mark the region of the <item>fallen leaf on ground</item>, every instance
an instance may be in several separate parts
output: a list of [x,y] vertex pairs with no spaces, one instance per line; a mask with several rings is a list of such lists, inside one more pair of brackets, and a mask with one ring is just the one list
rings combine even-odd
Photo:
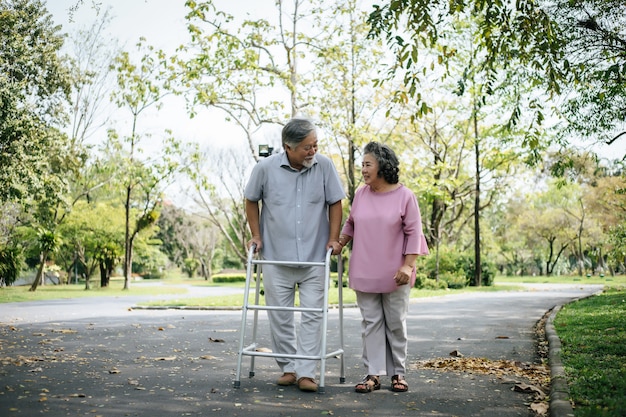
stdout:
[[57,330],[53,329],[52,332],[55,333],[70,334],[74,334],[78,332],[76,330],[68,329],[61,329]]
[[538,394],[541,398],[545,397],[545,395],[544,391],[540,388],[533,385],[531,385],[523,383],[519,383],[515,385],[514,390],[520,392],[534,394]]
[[535,402],[530,405],[530,407],[536,414],[541,415],[547,415],[549,410],[549,407],[547,403],[543,402]]
[[519,361],[507,360],[490,360],[485,358],[467,357],[461,358],[439,358],[414,362],[411,366],[417,369],[436,369],[445,371],[473,372],[477,373],[494,375],[499,377],[508,376],[517,376],[528,380],[537,386],[549,386],[550,378],[550,371],[546,365],[542,364],[535,364],[523,363]]

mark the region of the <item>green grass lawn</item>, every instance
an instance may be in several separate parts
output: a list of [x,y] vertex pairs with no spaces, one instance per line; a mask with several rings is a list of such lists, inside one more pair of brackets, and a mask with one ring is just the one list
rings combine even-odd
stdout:
[[599,295],[565,305],[557,315],[554,324],[562,344],[561,358],[566,370],[568,383],[576,417],[594,417],[598,416],[615,417],[626,415],[626,288],[612,288]]
[[131,282],[129,290],[123,290],[123,280],[111,280],[110,287],[100,288],[97,281],[92,284],[90,289],[86,291],[84,283],[64,285],[50,285],[40,286],[33,292],[29,291],[30,286],[5,287],[0,288],[0,303],[31,301],[55,299],[63,299],[85,297],[111,296],[118,297],[136,295],[147,295],[182,294],[187,292],[186,288],[173,286],[150,285],[150,281],[144,282]]
[[[123,290],[123,279],[112,279],[109,288],[100,288],[97,280],[93,280],[91,290],[85,290],[84,283],[57,286],[53,285],[39,286],[35,292],[28,291],[30,286],[8,287],[0,288],[0,303],[83,297],[106,296],[153,295],[156,299],[142,304],[158,306],[241,306],[242,300],[241,295],[206,297],[187,297],[188,290],[184,286],[193,286],[238,287],[243,289],[244,283],[215,283],[198,278],[187,278],[179,276],[169,279],[136,281],[131,282],[129,290]],[[588,278],[572,276],[550,277],[541,276],[537,277],[497,277],[495,285],[488,287],[470,287],[458,290],[424,290],[412,289],[411,298],[439,296],[464,292],[487,291],[520,290],[519,283],[559,283],[582,284],[602,284],[608,287],[626,286],[626,276],[610,277],[601,278],[596,276]],[[349,304],[355,301],[354,293],[348,288],[344,288],[344,303]],[[181,298],[166,300],[158,300],[158,295],[180,294]],[[337,289],[332,289],[329,294],[331,303],[337,304]]]
[[524,283],[528,284],[539,283],[539,284],[546,283],[583,284],[598,284],[608,286],[606,287],[622,286],[626,285],[626,275],[612,276],[607,276],[601,277],[597,275],[589,276],[555,276],[551,277],[543,276],[500,276],[496,277],[496,284],[505,284]]

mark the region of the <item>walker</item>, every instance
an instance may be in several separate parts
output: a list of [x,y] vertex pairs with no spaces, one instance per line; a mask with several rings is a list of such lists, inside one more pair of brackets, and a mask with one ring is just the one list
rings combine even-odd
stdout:
[[[328,249],[324,262],[306,262],[274,261],[254,259],[255,246],[253,245],[248,252],[246,278],[244,295],[236,376],[234,383],[234,388],[240,388],[241,383],[240,379],[243,355],[251,356],[251,361],[249,377],[254,377],[255,357],[275,357],[315,360],[320,360],[320,381],[318,385],[318,393],[325,394],[325,382],[326,360],[331,357],[340,357],[340,383],[345,383],[344,345],[343,326],[343,306],[342,281],[343,265],[341,255],[338,256],[338,292],[339,348],[328,353],[327,340],[329,307],[328,302],[328,294],[330,286],[330,260],[332,249]],[[259,310],[273,310],[301,312],[305,311],[322,313],[321,353],[316,356],[310,356],[294,354],[282,354],[278,352],[259,351],[257,343],[258,314]],[[325,276],[323,306],[319,308],[264,306],[259,304],[260,292],[261,270],[263,264],[285,265],[292,266],[324,266]],[[254,311],[252,331],[252,340],[250,344],[244,347],[246,336],[246,325],[250,309]],[[257,265],[255,297],[254,304],[249,304],[249,295],[254,265]]]

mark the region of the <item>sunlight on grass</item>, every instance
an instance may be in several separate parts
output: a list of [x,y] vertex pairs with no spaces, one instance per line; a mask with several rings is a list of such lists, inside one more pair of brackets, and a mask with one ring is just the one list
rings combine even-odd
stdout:
[[498,276],[495,280],[497,284],[514,283],[529,283],[533,284],[537,283],[554,284],[585,284],[604,285],[608,287],[613,287],[626,285],[626,275],[621,275],[613,276],[607,275],[603,277],[595,275],[589,277],[588,276],[574,276]]
[[[187,278],[183,274],[160,280],[147,280],[131,282],[129,290],[123,290],[123,280],[119,278],[112,280],[109,288],[98,288],[99,280],[93,280],[91,290],[85,290],[84,283],[58,286],[49,285],[41,286],[34,292],[29,292],[29,286],[12,287],[0,288],[0,303],[86,297],[105,296],[123,297],[132,295],[137,296],[182,295],[175,299],[157,300],[141,303],[142,306],[205,307],[240,307],[242,303],[242,295],[225,295],[201,297],[194,297],[184,296],[195,287],[211,287],[240,288],[243,294],[244,283],[217,283],[199,278]],[[495,285],[487,287],[467,287],[463,289],[447,290],[420,290],[415,288],[411,290],[411,298],[419,298],[432,297],[471,292],[515,291],[525,290],[519,283],[557,283],[580,284],[602,284],[608,287],[626,285],[626,276],[608,277],[603,278],[597,277],[583,278],[571,277],[497,277]],[[355,294],[348,288],[344,288],[343,299],[345,304],[352,304],[356,302]],[[330,304],[338,304],[337,288],[331,288],[329,295]]]
[[35,292],[29,291],[30,286],[7,287],[0,288],[0,303],[31,301],[58,299],[66,299],[86,297],[98,297],[107,296],[118,297],[144,295],[183,294],[187,292],[186,288],[182,287],[155,285],[146,285],[142,282],[132,282],[128,290],[123,290],[123,281],[119,280],[112,280],[109,287],[101,288],[96,285],[92,285],[91,289],[86,290],[84,284],[52,285],[39,286]]
[[575,405],[575,417],[608,416],[622,416],[626,409],[626,346],[626,288],[608,290],[602,294],[584,299],[564,306],[557,315],[554,325],[562,344],[561,357],[567,373],[571,397]]

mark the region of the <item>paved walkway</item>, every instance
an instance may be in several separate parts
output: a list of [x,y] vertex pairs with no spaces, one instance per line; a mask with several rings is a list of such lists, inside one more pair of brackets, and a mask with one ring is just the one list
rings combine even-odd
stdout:
[[[302,393],[294,387],[280,388],[273,383],[280,374],[271,358],[255,358],[255,377],[247,378],[251,357],[245,357],[240,389],[234,389],[241,311],[141,310],[132,308],[142,299],[132,297],[61,300],[0,305],[0,416],[91,416],[114,417],[140,416],[151,417],[200,416],[363,416],[534,416],[528,404],[532,395],[514,390],[523,379],[517,376],[427,369],[416,366],[417,362],[449,357],[450,352],[457,351],[466,357],[516,361],[522,367],[538,363],[533,327],[552,308],[599,291],[601,286],[536,285],[517,291],[463,294],[416,300],[412,302],[408,319],[410,367],[407,377],[411,391],[401,394],[390,392],[388,378],[382,378],[383,389],[370,394],[356,394],[353,387],[364,374],[360,358],[360,315],[356,308],[344,308],[346,384],[339,383],[339,359],[328,359],[325,394]],[[336,309],[329,320],[329,349],[338,345]],[[267,322],[264,313],[260,313],[259,342],[267,344]]]

